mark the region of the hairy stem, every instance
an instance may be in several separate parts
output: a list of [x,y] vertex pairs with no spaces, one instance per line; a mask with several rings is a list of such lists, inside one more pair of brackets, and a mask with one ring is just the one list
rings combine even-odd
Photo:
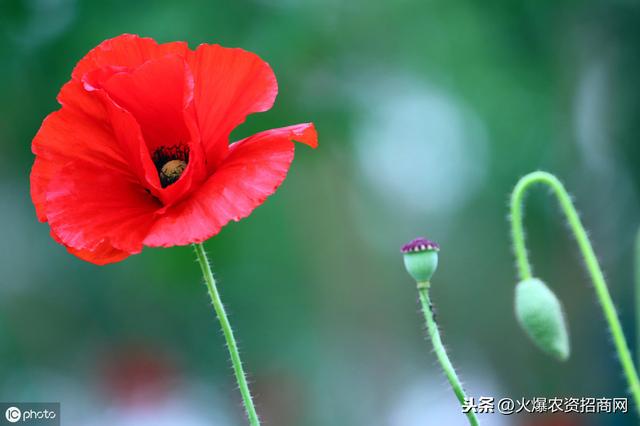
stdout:
[[562,209],[568,221],[569,226],[576,240],[588,272],[592,281],[598,299],[609,327],[620,362],[636,407],[640,412],[640,381],[614,305],[612,300],[602,271],[583,225],[568,193],[561,182],[553,174],[538,171],[529,174],[520,179],[513,191],[511,199],[511,234],[517,263],[518,273],[521,280],[532,278],[532,269],[528,257],[525,244],[522,209],[524,196],[527,190],[534,184],[543,184],[550,188],[557,198]]
[[[433,314],[429,293],[430,284],[428,282],[418,283],[418,290],[422,308],[430,337],[438,360],[461,406],[465,406],[466,395],[460,381],[450,360],[447,354],[441,339],[438,327]],[[471,425],[475,426],[479,425],[478,419],[473,411],[469,410],[466,414]]]
[[215,280],[207,257],[202,243],[194,244],[194,249],[200,264],[210,298],[222,328],[227,345],[236,378],[243,400],[244,405],[249,422],[251,426],[259,426],[260,422],[254,406],[250,391],[243,368],[238,349],[233,333],[232,329],[217,289]]

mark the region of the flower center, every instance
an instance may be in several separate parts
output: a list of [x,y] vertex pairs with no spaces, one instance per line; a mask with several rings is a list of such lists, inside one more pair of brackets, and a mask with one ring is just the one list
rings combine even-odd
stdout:
[[166,146],[161,146],[156,149],[152,155],[152,159],[155,165],[159,175],[161,186],[164,188],[176,182],[180,177],[186,168],[189,160],[189,148],[187,145],[179,144],[178,145]]
[[177,181],[188,164],[181,160],[169,160],[166,164],[162,166],[160,173],[160,178],[162,186],[165,187]]

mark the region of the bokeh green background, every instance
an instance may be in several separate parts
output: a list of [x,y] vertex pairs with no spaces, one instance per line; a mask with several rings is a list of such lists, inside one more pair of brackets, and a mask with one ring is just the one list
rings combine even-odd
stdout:
[[[266,426],[404,426],[465,424],[424,337],[414,285],[403,269],[398,247],[416,235],[425,235],[441,243],[441,265],[434,279],[433,295],[445,341],[471,396],[506,397],[622,397],[625,385],[600,311],[573,242],[553,200],[542,189],[528,198],[526,223],[535,271],[553,288],[566,306],[574,354],[566,364],[557,363],[535,350],[515,323],[512,303],[515,275],[508,236],[507,198],[518,177],[539,168],[556,173],[572,191],[606,273],[629,341],[635,347],[632,259],[640,196],[640,74],[640,6],[632,0],[594,1],[428,0],[364,1],[239,1],[169,0],[159,1],[1,0],[0,9],[0,401],[62,401],[63,425],[243,425],[242,411],[219,328],[208,301],[191,248],[151,249],[117,264],[98,268],[73,257],[49,237],[47,225],[38,224],[29,196],[30,142],[44,117],[58,107],[54,98],[79,58],[104,39],[129,31],[164,41],[185,40],[193,47],[202,42],[242,47],[258,53],[274,67],[281,90],[273,110],[252,117],[233,134],[236,139],[267,128],[314,120],[321,138],[317,151],[299,145],[290,174],[281,189],[247,219],[229,225],[207,245]],[[632,416],[484,416],[486,425],[631,425]]]

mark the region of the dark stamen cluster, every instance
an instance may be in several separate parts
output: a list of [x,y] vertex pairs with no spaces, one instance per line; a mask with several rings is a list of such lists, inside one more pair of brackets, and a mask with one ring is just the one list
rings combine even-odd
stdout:
[[156,148],[152,155],[152,159],[159,175],[162,187],[164,188],[177,181],[189,162],[189,146],[184,144],[175,144],[177,145],[165,146],[160,146]]

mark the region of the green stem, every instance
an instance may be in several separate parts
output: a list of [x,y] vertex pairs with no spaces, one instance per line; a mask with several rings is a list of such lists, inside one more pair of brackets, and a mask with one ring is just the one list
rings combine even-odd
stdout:
[[[430,282],[422,282],[417,285],[423,312],[431,340],[438,360],[460,404],[464,407],[465,403],[466,395],[459,379],[443,345],[440,335],[433,313],[429,293]],[[473,411],[469,410],[466,414],[471,425],[475,426],[479,425],[478,419]]]
[[636,238],[634,254],[635,283],[636,311],[636,348],[637,352],[636,355],[638,359],[638,364],[640,367],[640,230],[639,228]]
[[194,244],[194,249],[197,256],[214,309],[220,322],[227,345],[236,378],[243,400],[244,405],[249,422],[251,426],[259,426],[260,422],[254,406],[249,388],[243,368],[238,349],[231,326],[218,292],[213,274],[202,243]]
[[535,184],[543,184],[549,187],[556,196],[578,245],[595,290],[598,299],[609,327],[628,386],[637,408],[640,412],[640,381],[627,343],[603,274],[585,229],[573,204],[570,196],[562,184],[553,174],[539,171],[528,174],[520,179],[513,191],[511,199],[511,232],[520,280],[532,278],[532,269],[528,257],[525,245],[522,210],[524,196],[528,188]]

